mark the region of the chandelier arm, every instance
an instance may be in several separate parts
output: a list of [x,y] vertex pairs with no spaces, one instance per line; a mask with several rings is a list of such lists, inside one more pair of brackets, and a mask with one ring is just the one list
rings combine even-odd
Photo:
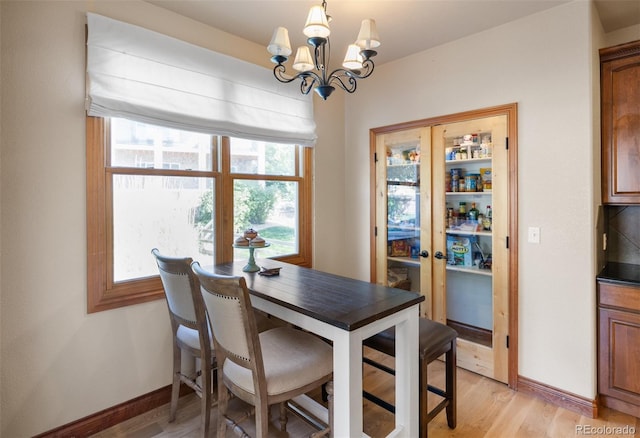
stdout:
[[302,93],[306,95],[310,92],[313,87],[315,83],[321,84],[318,75],[312,72],[304,72],[297,75],[301,80],[300,89]]
[[356,88],[356,79],[364,79],[368,77],[372,74],[374,67],[372,60],[367,60],[363,62],[364,72],[358,72],[341,68],[334,70],[329,76],[329,78],[326,83],[330,85],[334,84],[334,83],[344,90],[350,93],[354,92]]
[[353,93],[356,89],[357,84],[356,79],[351,73],[350,71],[342,69],[337,69],[332,72],[327,83],[330,85],[336,85],[345,91],[349,93]]
[[278,81],[282,82],[283,83],[288,83],[292,82],[297,79],[298,79],[299,74],[292,76],[285,75],[286,70],[286,66],[282,64],[278,64],[274,67],[273,71],[274,75]]
[[364,72],[356,75],[359,79],[363,79],[369,77],[373,72],[375,66],[372,60],[371,59],[367,59],[362,63]]
[[364,79],[370,76],[373,72],[375,65],[370,59],[362,62],[363,68],[359,70],[349,70],[341,68],[334,71],[331,75],[332,76],[336,75],[336,73],[341,72],[338,74],[342,74],[358,79]]
[[321,83],[321,79],[319,75],[311,71],[300,72],[292,76],[285,75],[286,71],[286,67],[281,64],[274,67],[274,76],[281,82],[285,83],[289,83],[299,79],[303,81],[308,81],[309,78],[313,82]]
[[296,75],[292,76],[285,75],[286,71],[286,66],[279,64],[274,67],[273,73],[277,80],[283,83],[289,83],[299,79],[301,80],[300,89],[303,94],[308,94],[313,87],[314,83],[322,84],[322,80],[319,75],[311,71],[297,73]]

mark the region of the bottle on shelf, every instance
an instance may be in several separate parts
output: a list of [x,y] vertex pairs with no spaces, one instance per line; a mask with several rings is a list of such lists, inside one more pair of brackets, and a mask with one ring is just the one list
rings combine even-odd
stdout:
[[462,201],[459,203],[459,207],[458,212],[460,217],[461,216],[463,219],[466,215],[466,202]]
[[479,212],[477,208],[476,209],[476,204],[477,203],[473,202],[471,203],[471,207],[467,215],[468,220],[475,221],[479,220],[478,219]]
[[483,228],[486,230],[491,230],[492,222],[492,210],[490,205],[487,205],[486,210],[483,221]]

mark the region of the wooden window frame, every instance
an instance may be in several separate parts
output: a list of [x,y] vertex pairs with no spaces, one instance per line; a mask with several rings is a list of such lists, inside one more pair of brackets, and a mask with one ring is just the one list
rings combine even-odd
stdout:
[[[113,244],[111,186],[108,182],[114,172],[109,163],[109,119],[86,116],[87,196],[87,312],[93,313],[165,298],[159,275],[115,283],[113,279]],[[233,205],[233,185],[235,179],[274,181],[298,181],[299,250],[297,254],[278,257],[278,260],[309,267],[312,263],[312,176],[313,152],[311,148],[300,148],[301,152],[296,154],[296,175],[290,176],[231,174],[230,169],[229,137],[221,137],[219,154],[213,151],[213,171],[181,171],[184,176],[210,177],[215,179],[216,211],[223,213],[216,216],[216,241],[214,259],[218,263],[233,261],[233,208],[220,208]],[[142,169],[129,172],[144,175],[175,175],[174,170]],[[220,157],[220,166],[215,162]]]

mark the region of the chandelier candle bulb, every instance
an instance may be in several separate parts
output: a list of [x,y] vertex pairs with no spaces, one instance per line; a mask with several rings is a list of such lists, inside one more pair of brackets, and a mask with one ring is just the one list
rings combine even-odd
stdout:
[[310,9],[306,23],[303,32],[308,38],[320,37],[321,38],[327,38],[330,34],[330,30],[325,10],[324,10],[323,6],[316,5]]
[[283,27],[277,27],[274,32],[272,39],[268,47],[268,51],[275,56],[282,56],[287,57],[292,53],[291,46],[287,29]]
[[314,66],[310,51],[308,46],[300,46],[297,50],[295,60],[294,58],[293,68],[298,71],[303,72],[314,70]]
[[356,44],[363,49],[372,49],[378,47],[380,44],[379,38],[375,21],[374,19],[364,19],[361,24],[361,27],[357,39]]
[[360,47],[355,44],[352,44],[348,46],[346,55],[343,63],[343,67],[352,70],[358,70],[362,69],[363,65],[362,64],[363,60],[360,54]]

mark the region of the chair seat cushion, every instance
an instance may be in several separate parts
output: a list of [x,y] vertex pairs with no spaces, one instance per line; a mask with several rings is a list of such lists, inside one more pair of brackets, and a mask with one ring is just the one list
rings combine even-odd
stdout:
[[[200,344],[198,331],[182,325],[178,327],[176,338],[177,337],[179,341],[186,345],[195,350],[200,350]],[[209,336],[210,341],[212,350],[214,349],[214,345],[213,341],[212,336]]]
[[[444,324],[421,317],[419,320],[419,346],[420,358],[422,359],[431,352],[439,349],[453,340],[457,338],[457,332],[453,329]],[[391,356],[395,356],[395,327],[390,328],[371,337],[363,341],[363,344],[369,347]]]
[[[262,351],[268,395],[278,395],[304,386],[332,373],[333,369],[333,350],[329,345],[315,336],[305,332],[288,327],[279,327],[258,334]],[[223,368],[225,376],[236,385],[250,393],[254,393],[251,371],[227,359]]]

